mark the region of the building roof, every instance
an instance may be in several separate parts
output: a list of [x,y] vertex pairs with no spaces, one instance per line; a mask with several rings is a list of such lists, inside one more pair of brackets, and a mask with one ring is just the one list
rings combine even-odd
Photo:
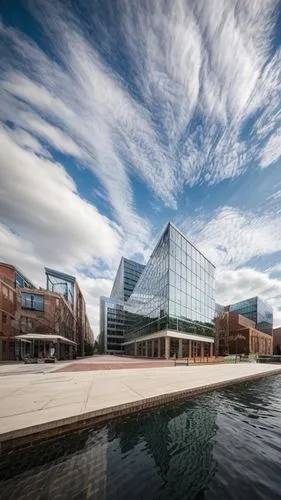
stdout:
[[52,341],[55,343],[59,341],[63,343],[69,344],[72,345],[77,345],[77,343],[68,339],[65,337],[58,335],[46,334],[30,333],[28,334],[24,334],[15,336],[14,338],[25,341],[40,340],[45,340]]
[[19,274],[20,274],[25,281],[30,284],[32,288],[36,288],[32,281],[25,276],[23,272],[22,272],[20,268],[16,267],[15,265],[4,262],[0,262],[0,266],[4,266],[10,269],[14,270]]
[[74,276],[66,274],[56,270],[49,268],[45,267],[45,274],[49,274],[53,276],[73,283],[77,280],[76,279]]

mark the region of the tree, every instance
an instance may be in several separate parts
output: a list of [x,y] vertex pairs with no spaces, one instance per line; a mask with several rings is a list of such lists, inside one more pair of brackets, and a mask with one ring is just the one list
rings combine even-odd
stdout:
[[86,340],[85,339],[84,346],[84,352],[85,356],[92,356],[94,353],[94,345],[90,343]]

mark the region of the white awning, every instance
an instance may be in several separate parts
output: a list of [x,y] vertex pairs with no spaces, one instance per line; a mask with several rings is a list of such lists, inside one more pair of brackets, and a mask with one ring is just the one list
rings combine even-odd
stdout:
[[24,341],[30,341],[34,340],[41,341],[47,341],[55,343],[59,342],[71,345],[77,345],[77,343],[59,335],[45,334],[30,333],[28,334],[24,334],[15,336],[15,340],[16,339]]

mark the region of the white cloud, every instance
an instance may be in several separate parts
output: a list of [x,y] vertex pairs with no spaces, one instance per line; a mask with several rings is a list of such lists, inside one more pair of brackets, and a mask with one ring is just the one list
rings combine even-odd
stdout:
[[264,273],[250,266],[250,260],[260,257],[267,258],[269,263],[272,254],[281,250],[281,237],[279,229],[281,222],[281,211],[278,206],[278,196],[271,201],[277,203],[277,205],[269,205],[270,210],[261,213],[252,211],[246,212],[230,207],[222,207],[209,217],[188,218],[180,226],[182,230],[216,266],[216,301],[225,305],[257,295],[266,300],[274,307],[274,317],[275,325],[281,323],[281,280],[271,277],[272,272],[276,272],[281,269],[279,264],[269,267]]
[[[74,16],[71,10],[57,2],[43,2],[39,0],[31,2],[31,12],[42,25],[57,60],[52,59],[26,37],[7,27],[2,27],[4,54],[13,55],[2,59],[4,102],[9,92],[13,120],[21,109],[16,124],[27,127],[26,119],[32,129],[61,150],[84,158],[86,164],[103,183],[118,220],[132,233],[141,228],[140,238],[145,242],[149,239],[149,226],[135,214],[132,189],[128,177],[132,173],[141,177],[166,206],[176,207],[178,194],[184,183],[192,185],[203,180],[211,184],[241,174],[254,160],[258,163],[260,156],[256,150],[256,134],[252,139],[252,144],[245,144],[240,135],[241,124],[259,107],[270,104],[268,93],[275,92],[276,82],[272,76],[278,65],[268,62],[275,23],[276,0],[232,2],[231,0],[193,3],[185,0],[152,3],[123,0],[120,5],[118,29],[132,69],[131,86],[109,64],[116,43],[107,27],[95,18],[90,5],[85,7],[83,14]],[[85,17],[103,34],[103,46],[92,43]],[[26,112],[31,112],[28,106],[45,116],[28,118]],[[100,47],[105,58],[99,56]]]
[[[114,257],[118,248],[120,241],[116,228],[91,205],[78,196],[75,185],[62,166],[47,159],[36,156],[30,152],[23,149],[13,142],[5,129],[1,127],[0,132],[1,157],[0,164],[0,207],[2,220],[32,241],[36,252],[44,255],[49,262],[58,259],[64,262],[65,267],[75,264],[76,265],[91,264],[93,255],[107,259]],[[59,256],[59,250],[63,252],[63,257]]]
[[241,300],[255,296],[258,296],[268,302],[274,309],[274,327],[281,325],[281,280],[271,278],[267,273],[263,273],[250,268],[243,268],[238,270],[217,270],[216,275],[217,284],[216,293],[217,303],[229,304]]
[[262,168],[267,167],[278,160],[280,158],[281,154],[281,128],[279,128],[271,135],[267,143],[262,152],[261,165]]
[[194,219],[187,219],[182,225],[183,231],[196,241],[199,247],[210,259],[217,266],[235,269],[235,268],[244,264],[254,258],[281,250],[281,237],[280,233],[277,229],[281,223],[281,213],[277,211],[267,213],[266,211],[261,214],[250,211],[246,212],[230,207],[221,207],[210,217],[205,217]]
[[[18,245],[23,245],[22,257],[34,272],[41,263],[63,267],[69,272],[95,265],[100,257],[115,266],[122,252],[130,256],[137,252],[146,255],[151,243],[151,223],[137,214],[131,178],[136,176],[146,183],[153,194],[166,206],[176,208],[178,198],[186,184],[190,186],[205,182],[211,185],[241,174],[250,166],[269,166],[280,157],[279,139],[281,123],[280,88],[280,49],[271,58],[272,42],[276,27],[276,0],[263,0],[195,2],[187,0],[155,2],[131,0],[121,0],[114,36],[90,3],[84,2],[84,14],[72,13],[70,3],[34,1],[28,3],[31,13],[41,25],[49,45],[46,52],[24,34],[0,23],[0,120],[13,124],[10,128],[2,127],[0,206],[5,238],[4,252],[20,260]],[[243,265],[252,258],[281,249],[279,225],[281,214],[277,207],[274,213],[244,213],[228,206],[216,211],[214,219],[188,220],[188,232],[198,240],[198,244],[218,266],[229,271]],[[101,215],[94,206],[80,197],[74,182],[63,167],[54,161],[51,154],[53,149],[72,157],[76,163],[93,172],[93,188],[105,194],[112,211],[113,223]],[[128,66],[125,77],[113,62],[116,51],[116,33],[124,43],[120,50],[120,59],[126,54]],[[246,139],[241,132],[243,125],[257,112],[258,117]],[[115,17],[115,2],[108,7],[109,15]],[[86,288],[93,286],[83,274]],[[94,180],[99,179],[101,191]]]

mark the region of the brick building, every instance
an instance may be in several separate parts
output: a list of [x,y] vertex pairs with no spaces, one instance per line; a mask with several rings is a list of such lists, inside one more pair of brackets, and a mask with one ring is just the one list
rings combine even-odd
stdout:
[[0,360],[7,360],[14,359],[15,342],[14,341],[14,325],[16,310],[16,291],[13,282],[4,276],[0,276]]
[[[24,276],[15,266],[0,262],[0,361],[21,359],[27,354],[31,354],[36,357],[41,355],[45,356],[49,348],[53,345],[52,340],[40,340],[40,335],[57,337],[57,345],[56,354],[62,359],[70,359],[77,354],[84,355],[84,341],[94,344],[94,338],[87,315],[85,301],[82,293],[75,278],[56,271],[46,270],[47,284],[47,290],[35,287],[33,283]],[[50,287],[50,276],[57,277]],[[38,336],[36,340],[29,340],[28,335]]]
[[215,351],[216,355],[240,354],[272,354],[273,346],[273,338],[270,334],[257,330],[255,322],[238,313],[225,310],[216,318],[215,325]]
[[34,287],[33,283],[24,276],[22,272],[13,266],[8,264],[0,263],[0,361],[15,360],[15,325],[18,306],[17,299],[17,291],[21,285],[29,288]]
[[[15,325],[16,335],[29,334],[42,334],[57,335],[76,343],[76,322],[73,310],[62,294],[39,289],[32,289],[22,288],[18,294],[18,305]],[[59,356],[63,359],[72,359],[74,355],[74,348],[72,344],[61,343]],[[45,355],[49,348],[47,342],[35,342],[33,355],[36,357],[41,355]],[[27,346],[23,344],[21,347],[21,353],[17,348],[16,357],[22,357]]]

